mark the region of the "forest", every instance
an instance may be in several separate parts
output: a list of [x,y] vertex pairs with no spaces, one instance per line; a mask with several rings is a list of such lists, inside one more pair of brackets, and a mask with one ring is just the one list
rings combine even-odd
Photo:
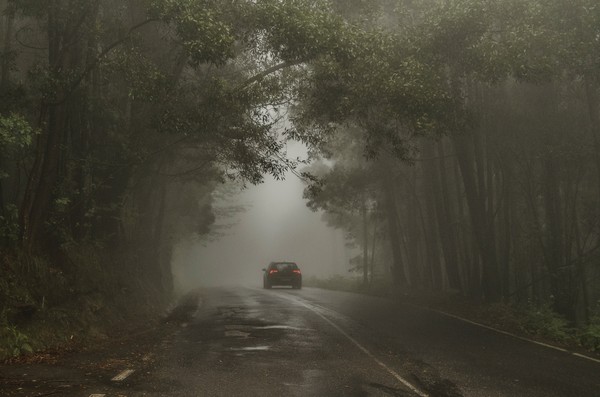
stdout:
[[547,306],[572,324],[587,324],[597,315],[600,280],[598,264],[599,142],[598,92],[599,62],[598,5],[583,2],[571,3],[557,1],[492,3],[477,1],[422,5],[424,9],[382,14],[385,50],[374,59],[362,57],[352,65],[332,63],[315,67],[316,86],[311,89],[302,114],[305,125],[344,131],[319,142],[320,154],[330,162],[312,164],[310,170],[322,177],[304,191],[311,207],[327,211],[331,223],[349,231],[363,251],[357,267],[362,270],[365,283],[378,276],[391,277],[398,288],[457,291],[476,300]]
[[[213,191],[226,180],[258,185],[267,174],[281,179],[289,170],[306,181],[305,197],[310,208],[323,211],[330,225],[343,229],[362,252],[355,265],[366,284],[384,278],[397,290],[454,291],[477,302],[546,306],[575,326],[600,323],[600,5],[594,0],[227,0],[0,0],[0,325],[14,336],[9,349],[23,349],[20,337],[32,315],[54,327],[92,331],[91,321],[126,299],[149,311],[163,304],[173,293],[170,257],[175,243],[186,236],[208,234],[214,221]],[[310,163],[286,156],[287,140],[301,141],[310,149]],[[71,311],[82,312],[87,321],[70,319]]]

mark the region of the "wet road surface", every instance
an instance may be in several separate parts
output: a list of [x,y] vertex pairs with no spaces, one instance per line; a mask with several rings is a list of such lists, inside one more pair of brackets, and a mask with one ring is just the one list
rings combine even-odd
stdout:
[[[186,318],[170,328],[153,330],[118,345],[106,345],[111,354],[100,352],[77,356],[51,366],[46,365],[1,367],[0,395],[127,396],[463,396],[600,396],[600,363],[557,351],[436,313],[396,303],[390,300],[347,293],[307,288],[302,290],[243,288],[204,289],[200,294],[200,303]],[[102,371],[94,370],[94,361],[112,364],[100,366]],[[53,381],[53,389],[40,387]],[[12,384],[14,393],[7,393]]]

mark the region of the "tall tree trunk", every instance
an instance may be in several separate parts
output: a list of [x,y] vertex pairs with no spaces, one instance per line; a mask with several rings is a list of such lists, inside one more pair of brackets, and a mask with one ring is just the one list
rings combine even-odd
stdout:
[[368,217],[366,201],[364,193],[361,199],[361,210],[360,208],[362,224],[363,244],[363,285],[366,287],[368,284],[368,237]]
[[[14,11],[11,5],[7,6],[4,4],[2,5],[6,7],[4,11],[4,16],[0,18],[4,19],[5,24],[1,26],[5,28],[4,32],[2,51],[2,61],[0,67],[0,97],[4,97],[9,89],[11,62],[12,40],[14,25]],[[4,214],[5,210],[4,188],[2,179],[0,179],[0,215]],[[0,170],[3,169],[4,163],[4,153],[0,152]]]
[[[443,141],[439,141],[437,145],[438,171],[436,174],[435,189],[436,204],[438,215],[438,228],[440,232],[440,238],[445,258],[446,272],[448,279],[449,287],[458,290],[462,290],[462,286],[460,280],[460,276],[458,268],[458,260],[456,236],[456,218],[453,207],[451,194],[448,187],[444,145]],[[432,154],[436,153],[432,149]]]
[[385,196],[385,204],[387,223],[387,228],[392,254],[393,261],[391,270],[394,284],[398,287],[402,287],[406,285],[407,281],[402,258],[400,236],[398,225],[398,215],[396,205],[396,195],[394,187],[394,181],[389,170],[386,175],[386,180],[384,183],[383,189]]
[[[58,176],[64,130],[66,125],[66,103],[62,102],[57,104],[45,104],[41,106],[40,117],[42,132],[36,141],[34,165],[29,178],[20,211],[21,242],[24,248],[31,250],[40,245],[43,227],[51,206],[52,197]],[[63,38],[58,26],[59,10],[58,0],[51,0],[52,4],[49,8],[48,15],[48,57],[51,73],[57,76],[63,71],[65,56],[61,52],[61,43]],[[56,92],[56,98],[62,98],[62,92]]]
[[497,264],[495,235],[493,225],[489,218],[490,212],[485,209],[490,202],[486,201],[485,176],[483,165],[482,151],[475,135],[466,133],[452,138],[465,189],[467,204],[479,254],[483,263],[482,286],[484,297],[488,303],[499,302],[501,295],[501,291]]
[[408,276],[409,284],[414,287],[422,288],[425,283],[424,271],[426,267],[426,251],[424,233],[420,227],[424,224],[423,217],[423,209],[417,191],[417,167],[412,167],[407,178],[408,187],[406,195],[406,203],[404,206],[404,216],[406,227],[404,228],[405,244],[405,248],[407,251],[409,275]]
[[562,199],[560,193],[560,176],[557,169],[556,159],[549,157],[544,160],[543,186],[545,218],[548,231],[548,242],[546,245],[549,251],[546,262],[550,276],[550,283],[552,294],[554,298],[553,304],[556,311],[564,316],[571,321],[575,321],[574,305],[572,293],[572,274],[571,269],[565,266],[565,238],[563,216],[561,206]]
[[599,198],[598,203],[600,212],[600,97],[598,91],[597,82],[591,76],[585,76],[584,80],[586,99],[590,124],[590,136],[591,136],[594,149],[594,156],[596,169],[597,185]]
[[476,256],[472,255],[472,250],[471,245],[474,238],[472,228],[466,226],[469,222],[465,213],[463,192],[458,161],[452,161],[454,187],[453,191],[456,198],[456,211],[457,215],[456,228],[456,233],[459,245],[458,254],[459,263],[462,264],[462,270],[463,285],[465,285],[465,293],[469,296],[478,298],[481,296],[479,270],[479,263]]
[[502,217],[500,227],[500,233],[501,238],[500,247],[499,259],[502,276],[502,293],[504,301],[508,304],[511,294],[510,290],[511,270],[511,242],[512,244],[511,233],[513,231],[512,222],[512,211],[513,207],[512,202],[513,199],[511,186],[512,184],[511,173],[505,169],[502,182],[503,184],[503,195],[501,211]]
[[[423,225],[424,233],[427,246],[428,266],[432,280],[432,288],[435,290],[443,290],[442,265],[439,240],[438,236],[444,237],[442,229],[445,222],[440,207],[440,203],[439,180],[434,158],[433,143],[429,141],[425,143],[423,150],[423,154],[425,158],[422,163],[423,173],[423,194],[426,211],[425,223]],[[443,240],[441,246],[443,252],[445,247]]]
[[11,66],[12,55],[11,57],[15,15],[14,9],[12,5],[8,5],[4,11],[5,28],[3,44],[0,76],[0,93],[4,93],[8,88],[10,80],[10,72],[12,65]]
[[370,284],[373,285],[374,275],[375,271],[374,270],[376,246],[377,238],[377,223],[375,220],[373,223],[373,236],[371,244],[371,248],[370,267]]

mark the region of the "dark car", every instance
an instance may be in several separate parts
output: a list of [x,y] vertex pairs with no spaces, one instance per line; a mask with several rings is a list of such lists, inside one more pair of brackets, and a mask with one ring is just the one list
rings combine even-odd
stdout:
[[263,280],[263,286],[266,290],[274,286],[282,286],[289,285],[296,289],[300,289],[302,286],[302,278],[301,271],[295,262],[271,262],[266,269],[262,269],[264,273]]

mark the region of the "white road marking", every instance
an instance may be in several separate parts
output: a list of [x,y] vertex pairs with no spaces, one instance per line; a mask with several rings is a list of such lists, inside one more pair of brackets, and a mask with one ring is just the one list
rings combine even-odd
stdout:
[[428,394],[421,391],[391,368],[381,361],[372,353],[347,333],[340,327],[328,318],[318,311],[315,307],[304,302],[302,300],[279,294],[282,298],[287,299],[308,309],[320,317],[356,346],[360,350],[368,356],[397,380],[416,394],[422,397],[428,397]]
[[113,381],[117,382],[125,380],[125,379],[133,373],[136,371],[132,369],[128,369],[123,371],[111,379]]
[[405,304],[405,305],[420,309],[429,311],[449,317],[483,328],[502,334],[524,341],[542,346],[551,349],[559,351],[575,356],[595,362],[600,363],[600,360],[586,355],[570,351],[566,349],[560,347],[537,341],[489,326],[469,320],[459,316],[438,310],[412,304]]
[[575,356],[582,358],[584,358],[595,362],[600,363],[600,360],[598,359],[593,358],[582,354],[573,352],[572,354]]
[[306,328],[302,328],[290,326],[282,325],[273,325],[269,326],[256,326],[252,328],[257,329],[265,330],[276,329],[283,329],[301,331],[313,331],[310,329]]
[[107,395],[103,394],[92,394],[88,397],[104,397]]

